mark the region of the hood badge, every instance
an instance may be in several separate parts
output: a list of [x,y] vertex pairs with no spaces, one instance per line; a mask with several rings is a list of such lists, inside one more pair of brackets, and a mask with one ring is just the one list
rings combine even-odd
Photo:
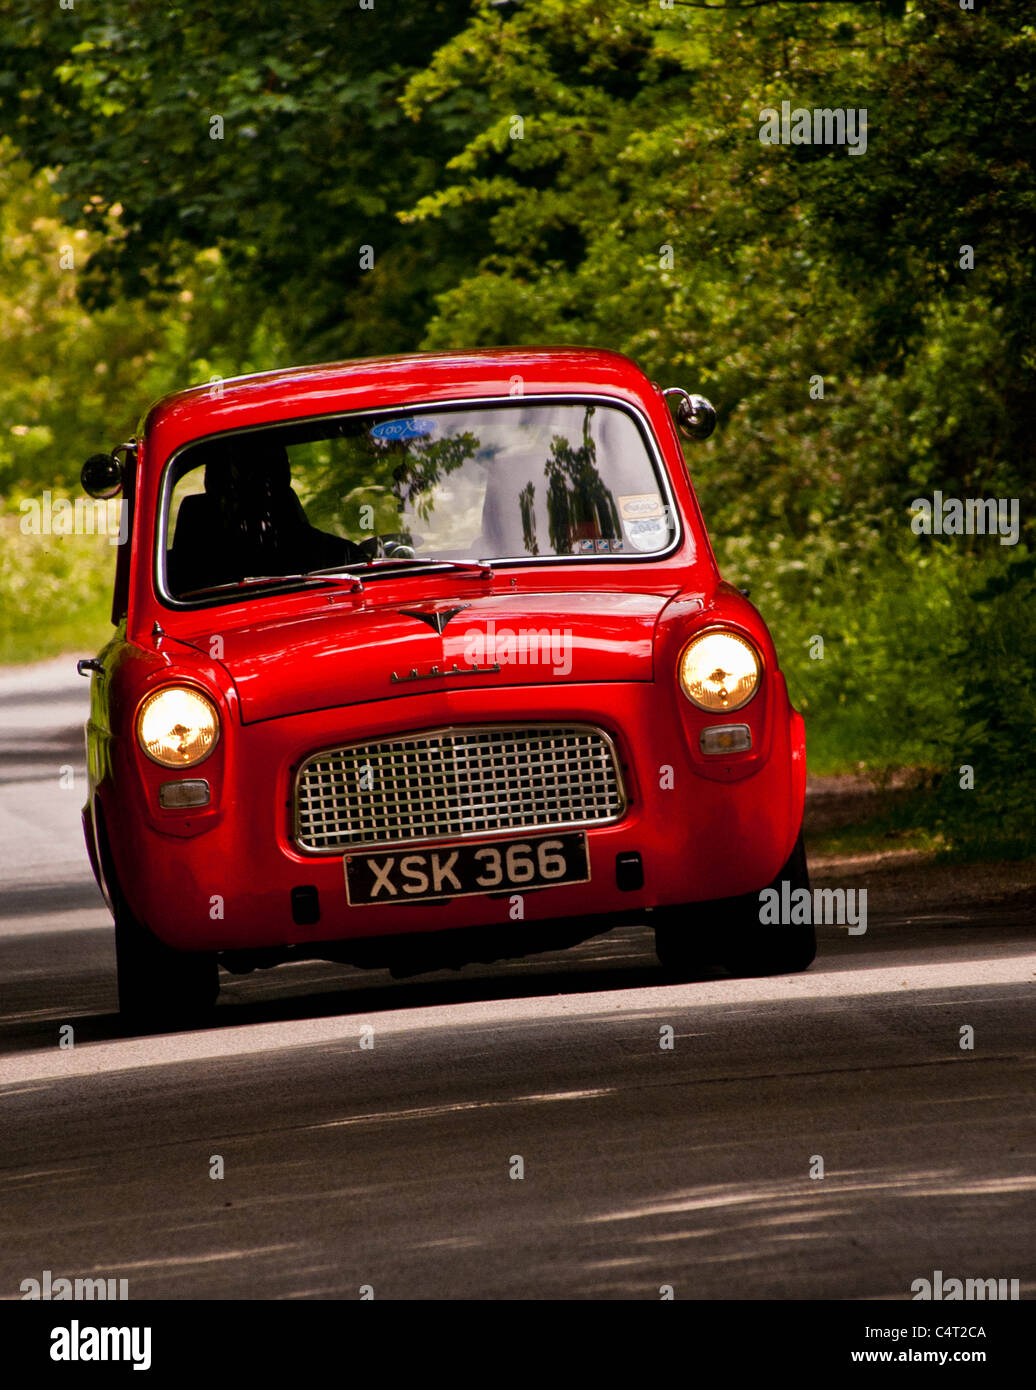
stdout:
[[428,625],[440,635],[451,619],[471,605],[463,604],[455,607],[433,610],[398,610],[403,614],[414,618]]
[[498,672],[502,669],[500,663],[482,666],[474,665],[460,667],[455,661],[451,668],[443,670],[437,665],[424,674],[419,674],[417,668],[411,668],[409,674],[401,676],[392,671],[390,679],[392,684],[418,680]]

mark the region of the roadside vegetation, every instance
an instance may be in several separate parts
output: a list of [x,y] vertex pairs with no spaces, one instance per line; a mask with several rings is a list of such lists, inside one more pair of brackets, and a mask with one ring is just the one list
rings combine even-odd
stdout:
[[[74,497],[82,458],[129,437],[148,402],[177,386],[295,362],[484,344],[576,342],[626,351],[656,380],[705,392],[720,412],[716,435],[687,456],[725,575],[750,591],[774,632],[793,698],[806,715],[811,772],[859,772],[886,786],[908,768],[911,787],[868,832],[953,856],[1027,857],[1036,851],[1036,575],[1034,571],[1036,124],[1031,92],[1036,30],[1021,6],[963,11],[955,0],[690,5],[591,0],[359,7],[300,0],[286,12],[241,0],[42,11],[32,0],[0,0],[0,406],[0,661],[26,661],[103,640],[114,550],[103,538],[23,535],[20,503],[43,493]],[[790,107],[867,111],[867,146],[762,143],[760,112]],[[915,501],[1001,498],[1004,534],[919,534]]]

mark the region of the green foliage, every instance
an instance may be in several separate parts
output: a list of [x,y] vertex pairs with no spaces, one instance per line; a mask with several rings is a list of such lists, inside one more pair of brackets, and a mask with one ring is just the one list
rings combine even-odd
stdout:
[[[457,257],[452,228],[401,235],[393,213],[433,186],[448,136],[408,120],[396,100],[408,78],[467,16],[468,4],[427,0],[418,5],[379,0],[376,9],[361,9],[355,0],[297,0],[288,8],[247,0],[216,0],[201,7],[178,0],[155,5],[139,0],[84,0],[66,12],[34,0],[0,0],[0,123],[37,169],[56,167],[62,218],[106,232],[80,281],[80,297],[97,309],[126,294],[158,304],[180,289],[197,253],[214,247],[254,299],[278,302],[288,349],[338,357],[404,349],[422,330],[430,292],[445,287],[449,260]],[[374,269],[361,269],[361,247],[373,247]]]
[[22,511],[0,509],[0,665],[38,660],[70,651],[91,653],[107,641],[111,631],[110,612],[116,550],[104,536],[32,536],[22,532]]
[[[960,734],[941,785],[936,822],[955,846],[980,838],[987,853],[1019,859],[1031,855],[1036,833],[1032,792],[1036,755],[1036,693],[1032,677],[1033,655],[1036,651],[1036,560],[1020,547],[1005,563],[993,568],[986,582],[975,586],[967,622],[958,625],[950,651],[951,666],[961,673]],[[966,785],[965,768],[973,769],[973,788]]]
[[6,493],[75,482],[84,457],[131,437],[147,404],[172,389],[273,364],[284,350],[270,314],[249,307],[247,293],[233,283],[217,251],[198,253],[183,274],[182,289],[162,310],[126,300],[90,313],[76,295],[80,273],[101,240],[100,234],[60,222],[52,173],[32,174],[27,163],[14,157],[10,144],[0,140],[0,406],[0,491]]

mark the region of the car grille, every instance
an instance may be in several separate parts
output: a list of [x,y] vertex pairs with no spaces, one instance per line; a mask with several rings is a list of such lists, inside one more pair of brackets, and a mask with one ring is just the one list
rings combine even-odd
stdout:
[[625,810],[625,797],[613,742],[601,729],[583,725],[479,726],[437,729],[322,751],[305,760],[296,776],[295,833],[299,848],[326,854],[364,845],[460,838],[501,831],[508,832],[600,824],[617,820]]

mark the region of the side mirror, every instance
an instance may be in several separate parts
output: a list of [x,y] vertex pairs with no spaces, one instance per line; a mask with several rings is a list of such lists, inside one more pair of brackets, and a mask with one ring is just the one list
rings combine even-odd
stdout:
[[667,397],[674,395],[680,397],[676,409],[677,423],[682,433],[688,438],[699,441],[707,438],[713,433],[716,422],[716,412],[710,402],[703,396],[690,394],[680,387],[672,387],[665,390],[662,394]]
[[113,454],[97,453],[87,459],[81,471],[81,485],[86,494],[96,499],[109,499],[114,497],[122,490],[123,476],[123,466]]

